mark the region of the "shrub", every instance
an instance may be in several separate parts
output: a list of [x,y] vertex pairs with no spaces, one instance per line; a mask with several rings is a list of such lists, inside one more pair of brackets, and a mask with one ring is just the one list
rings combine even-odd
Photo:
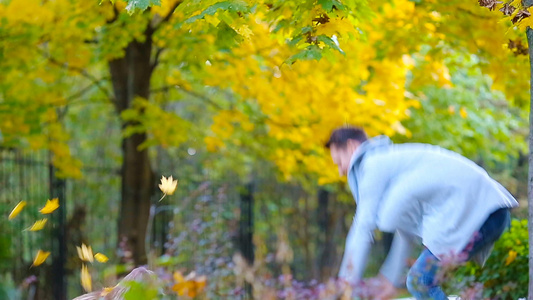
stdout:
[[465,266],[461,267],[456,273],[456,279],[463,282],[468,282],[468,285],[473,286],[477,283],[483,283],[483,296],[490,299],[517,299],[527,297],[529,276],[528,263],[528,253],[529,253],[527,220],[518,220],[514,219],[509,230],[505,232],[495,245],[492,254],[488,259],[484,267],[482,267],[472,262],[468,262]]

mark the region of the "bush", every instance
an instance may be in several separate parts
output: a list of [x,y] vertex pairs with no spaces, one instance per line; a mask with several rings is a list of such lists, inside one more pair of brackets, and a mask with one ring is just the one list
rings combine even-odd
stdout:
[[469,262],[456,272],[456,279],[463,282],[468,282],[468,285],[474,286],[476,282],[483,284],[483,296],[490,299],[518,299],[527,297],[529,276],[528,263],[529,246],[528,243],[528,224],[527,220],[515,220],[511,221],[511,226],[496,243],[493,251],[483,268],[473,262]]

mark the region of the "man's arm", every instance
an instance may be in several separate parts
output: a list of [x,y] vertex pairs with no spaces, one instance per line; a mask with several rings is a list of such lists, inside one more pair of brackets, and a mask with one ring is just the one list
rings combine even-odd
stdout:
[[349,182],[348,184],[358,186],[359,199],[357,199],[357,211],[351,228],[346,241],[345,251],[339,274],[339,277],[345,279],[350,283],[354,284],[361,280],[365,269],[373,239],[373,233],[376,228],[376,221],[379,205],[382,195],[388,184],[388,174],[383,174],[382,169],[377,160],[370,157],[366,157],[359,168],[359,175],[351,177],[358,181],[358,184]]
[[358,224],[357,215],[351,227],[346,240],[345,247],[345,251],[339,273],[339,277],[352,284],[354,284],[360,281],[366,267],[367,260],[373,239],[372,232],[369,228],[368,224]]
[[405,283],[405,270],[407,265],[407,261],[412,251],[414,241],[412,237],[405,233],[400,231],[397,231],[394,236],[390,250],[385,261],[380,270],[380,274],[396,287],[402,287]]

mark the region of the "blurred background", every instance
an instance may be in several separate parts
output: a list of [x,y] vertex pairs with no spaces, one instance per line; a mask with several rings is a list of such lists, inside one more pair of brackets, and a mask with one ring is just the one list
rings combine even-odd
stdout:
[[[292,289],[318,285],[337,275],[343,252],[344,240],[357,208],[344,179],[339,176],[324,145],[333,129],[345,125],[361,126],[372,136],[386,134],[396,142],[421,142],[435,144],[459,152],[483,167],[522,203],[512,214],[518,221],[527,218],[527,149],[529,88],[528,51],[525,30],[531,20],[519,4],[490,1],[422,1],[394,0],[371,3],[362,0],[348,1],[191,1],[167,0],[155,1],[0,0],[0,215],[0,299],[71,299],[86,292],[79,283],[81,262],[75,247],[83,243],[111,258],[106,264],[92,264],[91,271],[94,291],[113,285],[136,266],[146,265],[163,279],[175,272],[205,274],[208,283],[200,296],[209,299],[251,299],[255,281],[267,286],[280,285],[290,274]],[[41,217],[37,210],[55,196],[61,203],[41,232],[24,231]],[[178,180],[177,191],[160,201],[159,179],[170,176]],[[39,248],[52,253],[45,263],[37,267],[31,265]],[[24,200],[28,205],[13,221],[7,218],[14,206]],[[375,252],[385,256],[390,238],[385,235],[378,241]],[[255,275],[246,277],[236,253],[242,256]],[[502,249],[500,263],[509,262],[509,253]],[[527,259],[527,247],[512,260]],[[288,294],[278,293],[277,298],[289,299]],[[379,261],[374,261],[370,272],[375,271]]]

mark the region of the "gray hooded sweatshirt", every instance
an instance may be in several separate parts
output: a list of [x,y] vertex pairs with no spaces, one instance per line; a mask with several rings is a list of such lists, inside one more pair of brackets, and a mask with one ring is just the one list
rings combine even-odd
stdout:
[[499,208],[506,207],[510,208],[518,206],[517,201],[503,186],[491,178],[487,172],[473,162],[454,152],[435,146],[424,144],[393,144],[385,135],[368,140],[361,144],[352,156],[348,173],[348,182],[357,205],[357,211],[346,241],[346,245],[339,276],[350,282],[356,282],[362,278],[375,230],[394,233],[394,238],[390,251],[379,272],[397,286],[402,285],[407,261],[413,241],[421,241],[437,258],[460,253],[467,245],[471,238],[480,228],[490,214]]

